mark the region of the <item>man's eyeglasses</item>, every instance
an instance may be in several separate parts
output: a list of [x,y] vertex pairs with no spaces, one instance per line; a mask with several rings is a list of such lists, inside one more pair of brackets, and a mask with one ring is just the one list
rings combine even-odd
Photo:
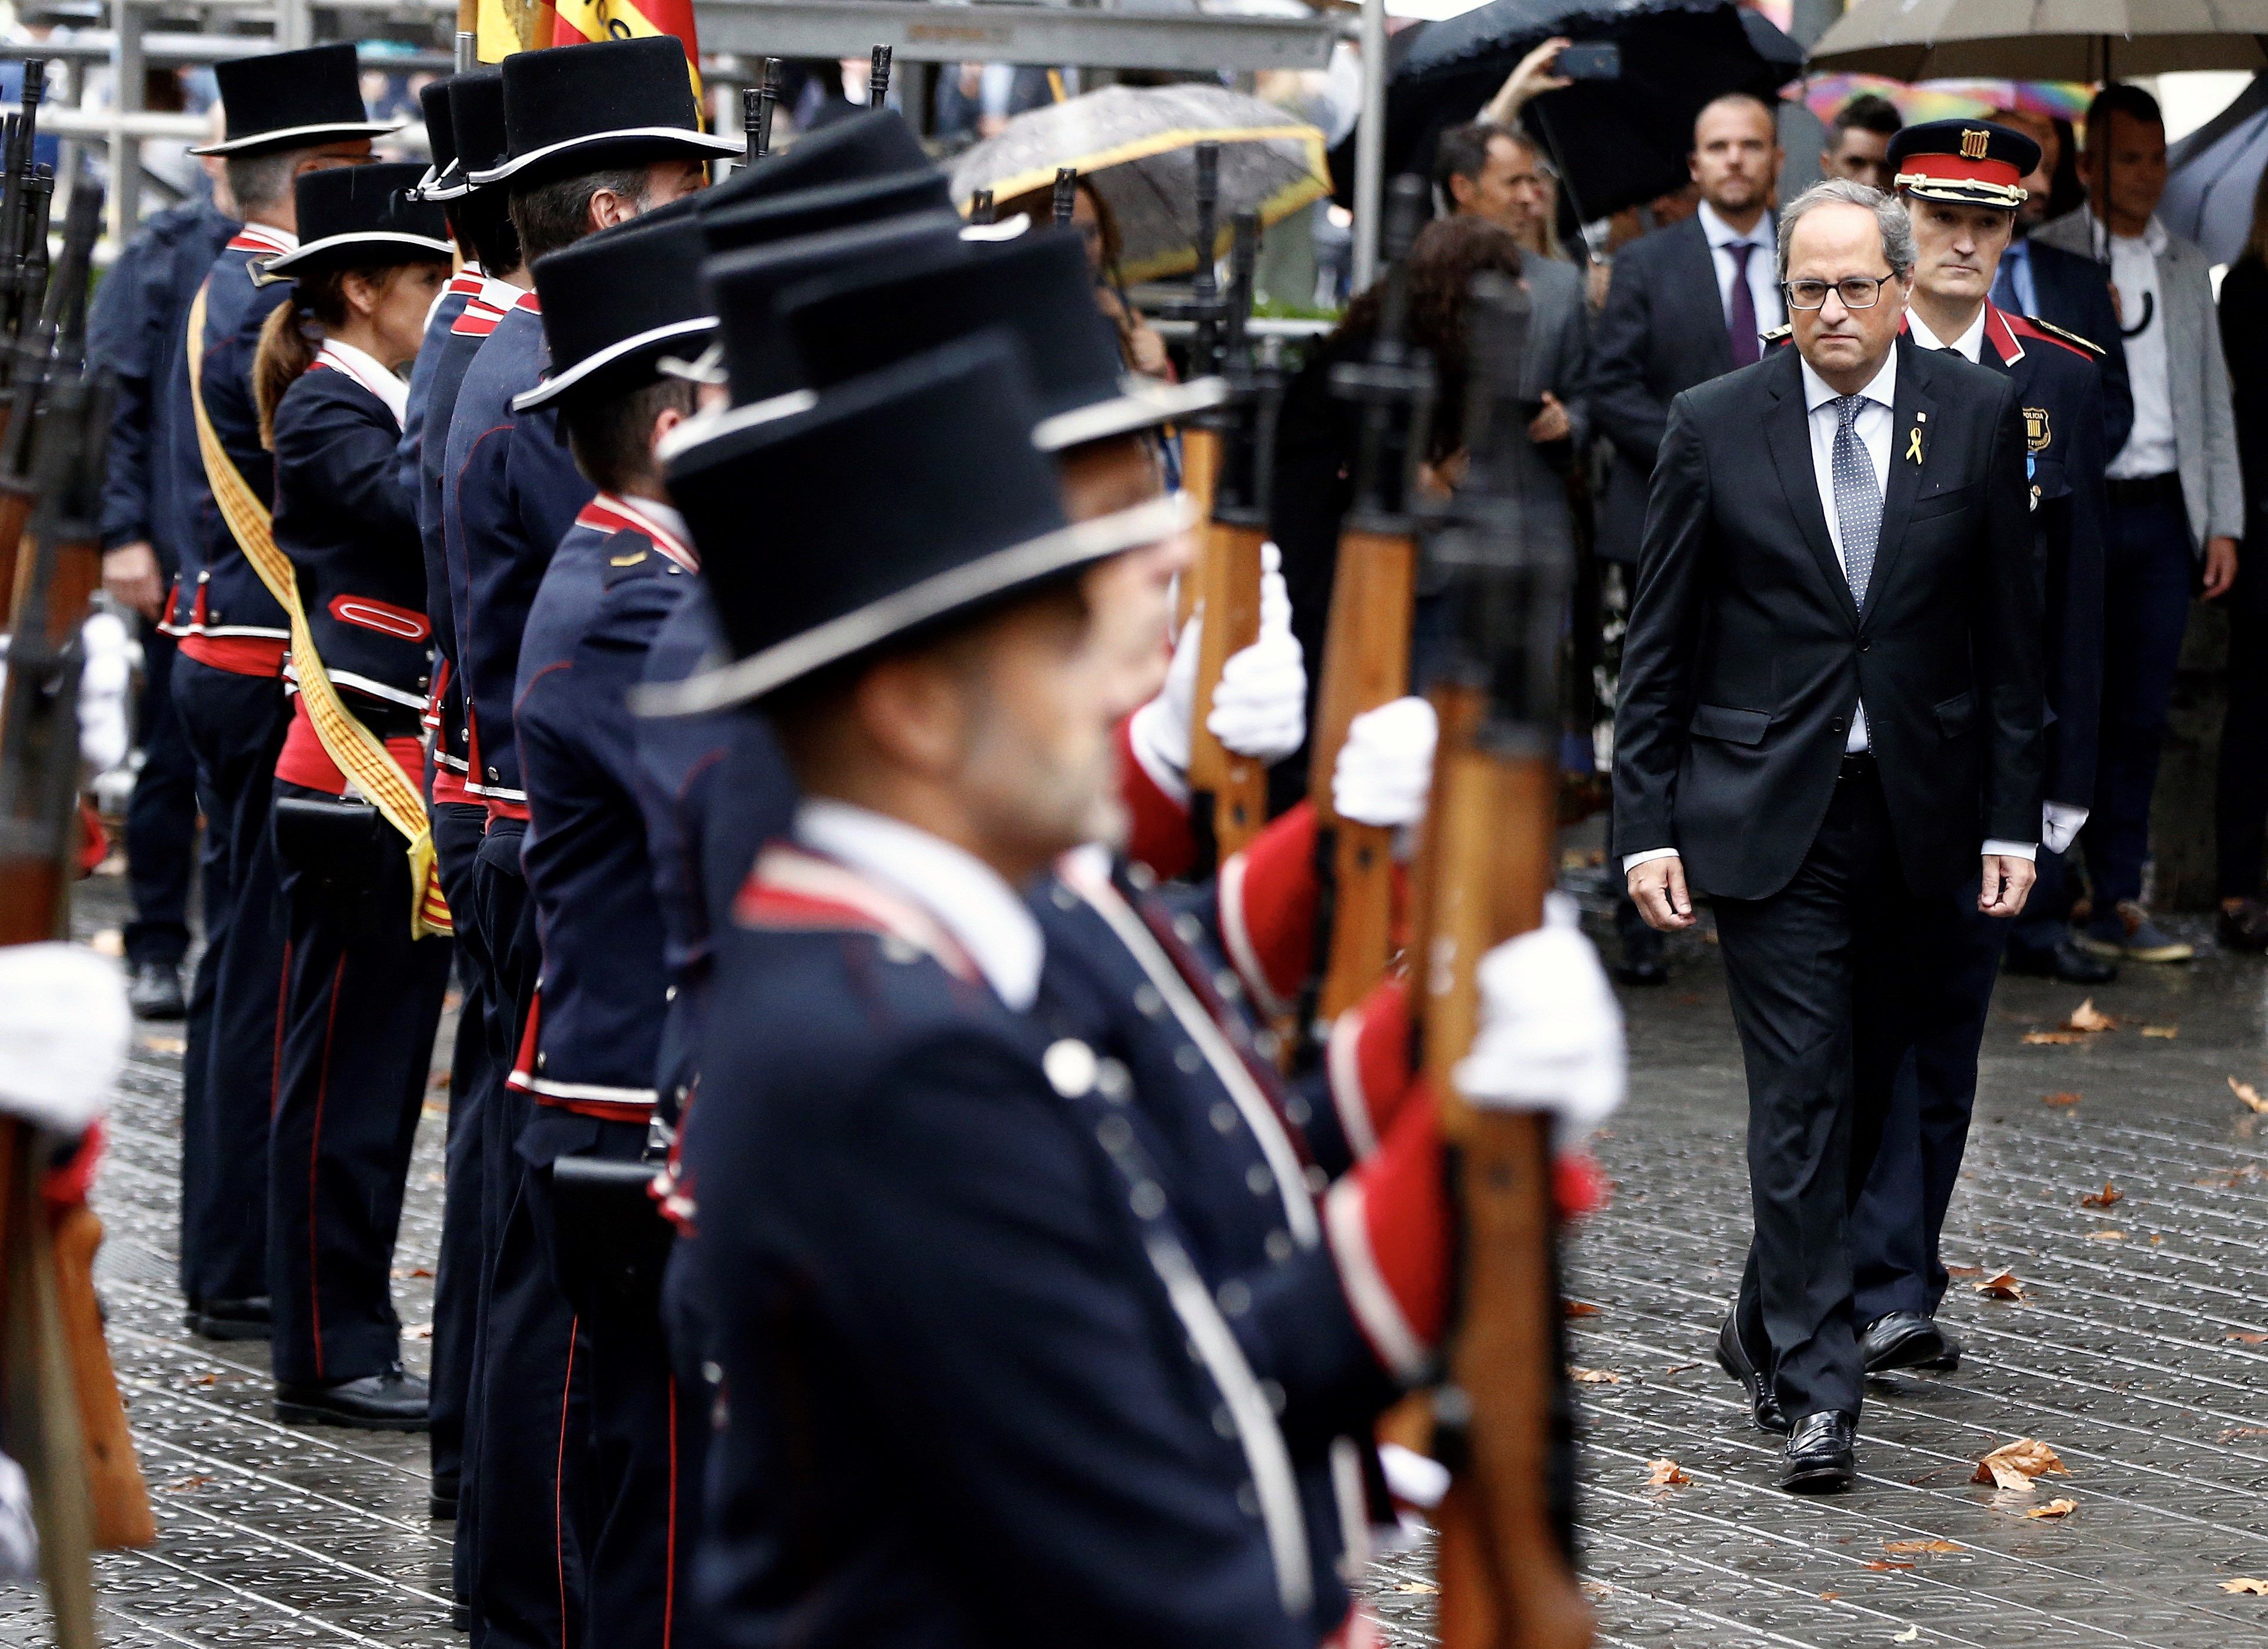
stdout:
[[1846,309],[1856,310],[1872,307],[1878,302],[1881,287],[1895,276],[1850,276],[1833,283],[1819,280],[1797,280],[1782,283],[1782,289],[1792,309],[1814,312],[1822,308],[1830,290],[1837,295]]

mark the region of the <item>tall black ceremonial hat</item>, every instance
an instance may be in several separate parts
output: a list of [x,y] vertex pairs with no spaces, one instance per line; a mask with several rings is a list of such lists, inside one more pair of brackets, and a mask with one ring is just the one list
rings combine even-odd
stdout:
[[533,273],[554,367],[541,385],[513,398],[513,411],[528,411],[570,393],[619,394],[656,379],[659,357],[713,329],[715,323],[699,277],[706,244],[687,202],[678,203],[600,232],[536,261]]
[[264,262],[261,273],[267,278],[300,277],[321,269],[383,266],[401,262],[450,260],[453,253],[442,206],[416,198],[416,185],[425,169],[414,162],[334,167],[299,175],[293,187],[301,241],[296,248]]
[[706,159],[743,152],[741,141],[703,133],[682,45],[674,37],[657,35],[584,43],[513,54],[503,62],[503,84],[508,153],[496,167],[468,172],[475,185],[509,181],[515,184],[668,158]]
[[446,82],[451,133],[456,161],[421,188],[424,199],[454,201],[473,192],[469,174],[502,166],[508,152],[501,67],[485,66],[450,77]]
[[2043,153],[2036,141],[2024,133],[1985,121],[1956,119],[1931,121],[1905,127],[1890,139],[1887,157],[1897,189],[1922,200],[2014,210],[2029,197],[2021,181],[2038,166]]
[[420,108],[426,134],[431,162],[416,187],[420,198],[456,166],[457,158],[450,93],[450,77],[441,77],[427,83],[419,92]]
[[394,123],[370,121],[361,95],[357,51],[351,43],[342,43],[223,60],[213,66],[225,114],[224,140],[191,149],[192,154],[239,156],[284,149],[310,148],[338,141],[381,135],[396,129]]
[[1189,416],[1225,399],[1226,383],[1216,377],[1171,386],[1125,371],[1116,340],[1097,308],[1090,265],[1078,235],[1051,225],[998,245],[964,245],[960,258],[918,267],[860,267],[801,285],[784,296],[780,322],[811,386],[819,388],[960,335],[995,326],[1008,328],[1022,342],[1042,417],[1033,437],[1042,450],[1056,451]]
[[647,713],[696,713],[757,698],[878,646],[965,617],[1177,529],[1183,513],[1172,497],[1075,525],[1065,520],[1053,464],[1029,443],[1035,411],[1015,342],[998,332],[973,335],[838,386],[822,397],[799,396],[750,409],[671,455],[667,485],[692,534],[736,662],[674,686],[644,688],[636,702]]
[[[711,260],[704,270],[734,404],[742,406],[807,386],[780,317],[777,300],[786,290],[815,278],[857,270],[872,271],[905,267],[912,260],[925,267],[961,253],[958,217],[947,210],[858,225],[740,251]],[[876,365],[916,351],[905,350],[875,362]]]
[[746,197],[721,210],[706,202],[698,215],[713,252],[721,253],[780,241],[818,232],[915,212],[951,210],[950,187],[944,174],[927,167],[818,186],[779,195]]
[[918,139],[901,114],[887,108],[859,112],[802,136],[791,147],[735,171],[712,191],[704,210],[718,212],[747,200],[908,171],[934,170]]

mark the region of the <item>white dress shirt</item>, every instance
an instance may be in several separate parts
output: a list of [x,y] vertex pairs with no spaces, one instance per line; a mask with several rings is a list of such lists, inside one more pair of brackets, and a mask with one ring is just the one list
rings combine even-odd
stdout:
[[[2168,232],[2154,215],[2140,237],[2108,236],[2111,279],[2117,290],[2122,328],[2137,324],[2147,311],[2148,324],[2123,338],[2133,401],[2133,423],[2126,442],[2107,466],[2106,475],[2114,480],[2141,479],[2176,473],[2178,468],[2177,438],[2172,408],[2163,297],[2159,289],[2157,258],[2169,242]],[[2102,245],[2103,235],[2089,209],[2082,208],[2094,244]]]
[[1987,306],[1980,303],[1977,315],[1968,328],[1956,340],[1941,340],[1916,310],[1910,308],[1907,316],[1908,328],[1917,347],[1939,351],[1950,346],[1973,364],[1981,363]]
[[873,878],[931,916],[961,947],[1005,1005],[1019,1013],[1027,1011],[1035,1000],[1045,949],[1040,925],[1013,889],[997,872],[964,850],[901,820],[838,800],[813,797],[799,805],[793,833],[803,845]]
[[365,351],[334,337],[323,342],[316,357],[323,364],[352,379],[385,403],[399,428],[405,416],[409,384]]
[[1720,306],[1729,327],[1735,259],[1724,249],[1738,243],[1756,247],[1748,256],[1746,271],[1760,332],[1771,330],[1786,320],[1778,275],[1775,218],[1766,211],[1746,233],[1735,231],[1705,201],[1699,205],[1697,216],[1710,246],[1719,292]]
[[[1805,361],[1799,358],[1817,491],[1838,563],[1847,570],[1833,482],[1833,449],[1840,422],[1835,404],[1840,394]],[[1886,497],[1891,452],[1897,350],[1893,347],[1873,379],[1858,392],[1864,400],[1853,420],[1853,432],[1870,459],[1879,492]],[[1863,753],[1870,747],[1863,702],[1856,705],[1846,736],[1845,754]],[[1980,852],[2033,859],[2036,846],[1988,839]],[[1675,848],[1661,848],[1630,854],[1624,860],[1625,872],[1651,859],[1678,856]],[[1981,339],[1982,313],[1974,330]]]

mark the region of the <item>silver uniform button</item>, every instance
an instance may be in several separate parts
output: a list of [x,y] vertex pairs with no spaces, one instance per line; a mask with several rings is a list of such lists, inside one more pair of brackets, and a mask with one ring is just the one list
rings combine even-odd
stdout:
[[1129,881],[1138,890],[1146,891],[1154,887],[1156,880],[1155,875],[1147,865],[1137,861],[1127,864],[1126,873]]
[[1094,1087],[1098,1068],[1098,1059],[1090,1046],[1074,1038],[1064,1038],[1051,1044],[1042,1056],[1042,1070],[1057,1093],[1067,1099],[1082,1097]]
[[1225,1136],[1233,1133],[1239,1124],[1240,1115],[1233,1104],[1226,1101],[1216,1102],[1209,1113],[1209,1120],[1217,1131]]
[[1098,1141],[1108,1150],[1116,1152],[1125,1148],[1132,1140],[1132,1127],[1123,1115],[1114,1114],[1104,1117],[1096,1130]]
[[1204,938],[1203,926],[1194,915],[1184,913],[1174,918],[1173,931],[1184,944],[1196,945]]
[[1124,1103],[1132,1093],[1131,1075],[1123,1063],[1115,1058],[1104,1057],[1098,1062],[1095,1081],[1096,1089],[1104,1098],[1114,1103]]
[[1253,1303],[1249,1287],[1241,1280],[1232,1278],[1222,1285],[1217,1293],[1217,1301],[1223,1314],[1231,1317],[1239,1317],[1248,1312]]
[[1248,1189],[1256,1196],[1266,1196],[1275,1189],[1274,1175],[1264,1164],[1255,1163],[1248,1168],[1245,1178]]
[[918,960],[921,953],[917,946],[901,936],[894,933],[882,935],[880,943],[880,953],[886,960],[895,963],[909,964]]
[[1225,1001],[1234,1002],[1240,998],[1242,990],[1242,982],[1233,969],[1224,968],[1216,972],[1213,981],[1215,990]]
[[1286,1099],[1284,1108],[1285,1116],[1296,1126],[1304,1128],[1312,1119],[1312,1108],[1305,1098],[1294,1095]]
[[1330,1184],[1330,1177],[1320,1166],[1309,1165],[1305,1171],[1306,1182],[1310,1194],[1320,1196],[1329,1190]]
[[1264,1240],[1264,1250],[1270,1262],[1280,1263],[1291,1258],[1294,1251],[1294,1242],[1288,1233],[1279,1229],[1270,1232]]
[[1163,1190],[1153,1182],[1145,1180],[1134,1187],[1130,1197],[1130,1205],[1136,1215],[1145,1220],[1154,1219],[1164,1212],[1167,1200]]
[[1224,1439],[1233,1439],[1237,1434],[1237,1429],[1233,1416],[1226,1404],[1216,1406],[1212,1415],[1212,1424],[1218,1434]]
[[1163,997],[1155,987],[1145,982],[1136,988],[1133,999],[1136,1007],[1145,1017],[1156,1018],[1164,1009]]
[[1050,900],[1058,909],[1068,911],[1075,908],[1078,902],[1076,894],[1067,887],[1058,881],[1050,888]]
[[1185,1074],[1195,1074],[1203,1067],[1204,1060],[1201,1052],[1192,1044],[1185,1043],[1176,1049],[1174,1056],[1176,1067]]

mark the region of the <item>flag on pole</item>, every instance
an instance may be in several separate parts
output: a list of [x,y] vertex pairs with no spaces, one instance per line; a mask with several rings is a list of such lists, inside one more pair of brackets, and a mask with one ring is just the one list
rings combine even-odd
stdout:
[[476,0],[475,26],[475,55],[482,63],[495,63],[519,51],[541,48],[553,43],[556,20],[555,9],[549,0]]
[[[696,104],[702,97],[696,28],[692,0],[557,0],[553,13],[552,44],[564,45],[615,39],[665,35],[677,38],[684,49]],[[483,0],[484,5],[499,0]]]

